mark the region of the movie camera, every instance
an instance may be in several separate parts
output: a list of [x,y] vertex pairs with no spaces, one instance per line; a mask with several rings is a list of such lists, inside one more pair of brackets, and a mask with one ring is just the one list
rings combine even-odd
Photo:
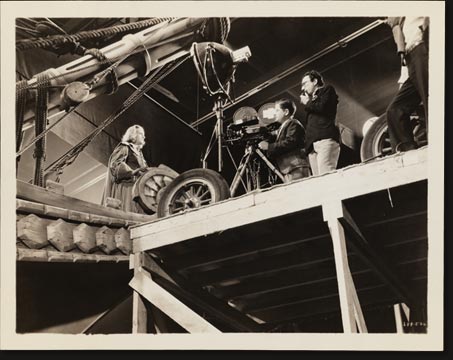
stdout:
[[243,145],[255,145],[264,140],[269,140],[276,135],[276,132],[280,126],[280,122],[273,122],[267,125],[260,121],[258,114],[253,108],[247,107],[243,107],[238,109],[233,116],[233,122],[227,126],[225,137],[226,142],[232,145],[240,144]]

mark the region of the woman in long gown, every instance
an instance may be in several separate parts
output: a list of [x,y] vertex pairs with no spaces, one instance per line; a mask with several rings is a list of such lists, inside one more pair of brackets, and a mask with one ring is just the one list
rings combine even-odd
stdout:
[[133,200],[132,193],[133,187],[138,177],[146,171],[147,165],[146,161],[143,156],[142,149],[145,144],[145,133],[143,127],[136,125],[129,127],[123,136],[121,142],[117,145],[109,159],[107,175],[103,200],[103,204],[105,207],[107,197],[109,197],[121,200],[121,209],[128,212],[145,213],[137,202]]

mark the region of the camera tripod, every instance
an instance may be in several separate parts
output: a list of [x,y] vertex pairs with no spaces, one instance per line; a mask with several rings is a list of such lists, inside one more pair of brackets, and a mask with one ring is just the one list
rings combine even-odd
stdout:
[[234,197],[241,181],[242,182],[247,192],[257,189],[259,189],[268,184],[262,184],[260,174],[261,166],[264,162],[268,169],[268,182],[272,184],[276,181],[275,176],[281,179],[282,182],[286,181],[281,173],[270,161],[258,147],[256,143],[249,143],[246,147],[245,152],[241,160],[238,168],[230,186],[230,192],[232,197]]

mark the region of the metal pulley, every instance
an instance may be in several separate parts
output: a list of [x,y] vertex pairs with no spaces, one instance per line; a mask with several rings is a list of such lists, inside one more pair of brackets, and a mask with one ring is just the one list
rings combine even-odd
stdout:
[[75,81],[65,86],[61,94],[61,108],[66,110],[70,108],[71,106],[75,106],[87,100],[90,94],[91,87],[87,84],[79,81]]

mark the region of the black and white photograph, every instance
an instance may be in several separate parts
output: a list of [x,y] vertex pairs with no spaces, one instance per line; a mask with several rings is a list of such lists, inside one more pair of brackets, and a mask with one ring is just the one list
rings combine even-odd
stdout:
[[443,350],[444,203],[444,101],[445,3],[441,1],[205,1],[29,2],[2,2],[1,60],[1,349],[46,349],[393,350]]

